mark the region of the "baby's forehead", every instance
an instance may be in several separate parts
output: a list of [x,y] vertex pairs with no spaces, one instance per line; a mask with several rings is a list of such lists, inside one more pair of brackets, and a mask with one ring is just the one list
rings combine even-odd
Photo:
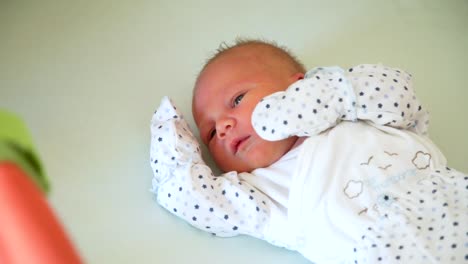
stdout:
[[[220,75],[229,75],[233,70],[242,71],[249,71],[253,68],[280,68],[287,70],[290,66],[288,62],[282,57],[277,48],[264,44],[258,43],[254,43],[231,48],[220,53],[219,53],[207,62],[197,77],[194,87],[193,98],[193,103],[200,94],[205,95],[203,90],[207,83],[212,83],[213,79],[218,77]],[[210,86],[210,90],[212,90],[211,84]],[[224,87],[217,87],[220,89]]]
[[225,59],[231,57],[238,57],[243,58],[250,61],[254,60],[258,62],[270,61],[275,58],[275,55],[277,51],[276,48],[267,45],[261,44],[249,44],[247,45],[239,46],[225,51],[217,56],[214,60],[220,60]]

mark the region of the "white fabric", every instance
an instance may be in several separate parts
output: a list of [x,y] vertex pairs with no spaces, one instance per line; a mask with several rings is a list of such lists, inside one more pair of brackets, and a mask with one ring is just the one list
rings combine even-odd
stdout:
[[296,164],[298,159],[298,155],[300,151],[300,147],[297,147],[286,154],[279,160],[267,168],[260,168],[255,170],[250,173],[244,173],[240,174],[240,177],[251,185],[256,187],[261,192],[271,198],[271,202],[275,204],[278,209],[270,213],[270,225],[266,235],[272,239],[274,244],[283,246],[290,249],[295,249],[296,237],[289,228],[284,228],[289,225],[288,223],[289,189],[291,185],[292,175],[297,174],[293,172],[299,168]]
[[387,125],[412,131],[423,135],[427,134],[429,116],[415,95],[411,75],[402,70],[381,65],[363,64],[351,68],[346,71],[336,66],[332,67],[318,67],[307,72],[304,78],[292,84],[284,91],[275,93],[264,98],[256,107],[252,116],[252,124],[257,133],[266,140],[280,140],[294,135],[301,136],[309,136],[317,134],[344,120],[350,121],[363,120],[371,121],[376,124]]
[[452,258],[461,262],[465,257],[468,239],[466,232],[468,198],[466,188],[466,177],[445,167],[446,163],[445,158],[429,139],[411,132],[383,126],[376,127],[362,122],[353,123],[343,122],[323,134],[309,138],[302,145],[298,163],[299,173],[295,175],[290,190],[289,223],[297,235],[297,250],[309,259],[317,263],[409,263],[451,263]]

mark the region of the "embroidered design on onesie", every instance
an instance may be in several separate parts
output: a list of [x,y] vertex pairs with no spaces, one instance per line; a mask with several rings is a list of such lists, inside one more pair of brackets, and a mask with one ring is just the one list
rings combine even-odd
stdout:
[[358,215],[364,214],[368,212],[368,208],[366,206],[365,208],[358,212]]
[[358,181],[350,180],[346,185],[346,186],[343,191],[345,194],[349,199],[353,199],[357,197],[362,193],[363,189],[363,183],[362,181]]
[[392,164],[389,164],[385,166],[379,166],[378,168],[382,170],[386,170],[392,166]]
[[373,156],[370,156],[367,161],[368,162],[362,163],[359,164],[361,165],[369,165],[371,161],[373,158]]
[[385,151],[384,152],[384,153],[390,156],[396,156],[399,154],[397,153],[393,153]]
[[413,165],[419,170],[423,170],[429,167],[430,166],[431,156],[429,153],[426,153],[422,151],[418,151],[412,160]]

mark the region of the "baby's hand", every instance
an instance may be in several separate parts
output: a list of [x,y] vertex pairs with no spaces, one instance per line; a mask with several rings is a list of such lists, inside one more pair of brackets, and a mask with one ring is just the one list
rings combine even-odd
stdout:
[[193,135],[187,123],[168,98],[164,96],[158,109],[154,114],[151,121],[151,146],[150,153],[151,165],[154,176],[152,182],[152,192],[156,194],[156,201],[171,213],[183,219],[188,223],[202,230],[221,237],[234,236],[239,234],[262,235],[263,230],[267,230],[267,226],[270,222],[270,210],[277,210],[274,203],[267,196],[245,181],[242,177],[252,177],[249,173],[238,174],[235,170],[216,177],[202,159],[198,141]]
[[289,86],[287,90],[283,92],[278,92],[264,98],[255,108],[252,117],[252,124],[256,132],[264,139],[272,141],[279,140],[293,136],[309,136],[317,134],[337,124],[341,118],[347,118],[351,120],[356,120],[356,114],[354,106],[354,93],[351,86],[344,74],[343,70],[337,67],[332,67],[328,68],[317,68],[307,73],[305,78],[296,82]]
[[310,136],[318,134],[342,121],[353,121],[360,120],[402,129],[406,129],[422,135],[427,135],[429,115],[422,107],[415,95],[411,80],[411,75],[401,70],[379,65],[366,64],[353,67],[346,72],[338,67],[315,68],[306,74],[305,78],[294,83],[284,92],[278,92],[264,98],[254,109],[252,117],[252,124],[256,132],[264,139],[273,141],[295,136]]
[[153,170],[154,178],[158,182],[162,182],[165,178],[169,177],[174,169],[179,165],[190,162],[193,163],[204,163],[202,159],[198,141],[195,138],[183,116],[173,105],[168,97],[164,97],[161,102],[159,107],[152,117],[151,124],[151,148],[150,150],[151,164]]

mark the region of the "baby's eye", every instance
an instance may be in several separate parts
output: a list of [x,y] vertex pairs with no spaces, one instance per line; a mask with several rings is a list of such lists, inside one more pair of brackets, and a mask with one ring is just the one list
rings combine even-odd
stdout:
[[209,140],[210,140],[216,135],[216,131],[214,128],[211,132],[210,130],[209,136]]
[[235,98],[233,102],[233,106],[236,107],[240,103],[244,96],[244,94],[240,94],[242,95],[239,95]]

